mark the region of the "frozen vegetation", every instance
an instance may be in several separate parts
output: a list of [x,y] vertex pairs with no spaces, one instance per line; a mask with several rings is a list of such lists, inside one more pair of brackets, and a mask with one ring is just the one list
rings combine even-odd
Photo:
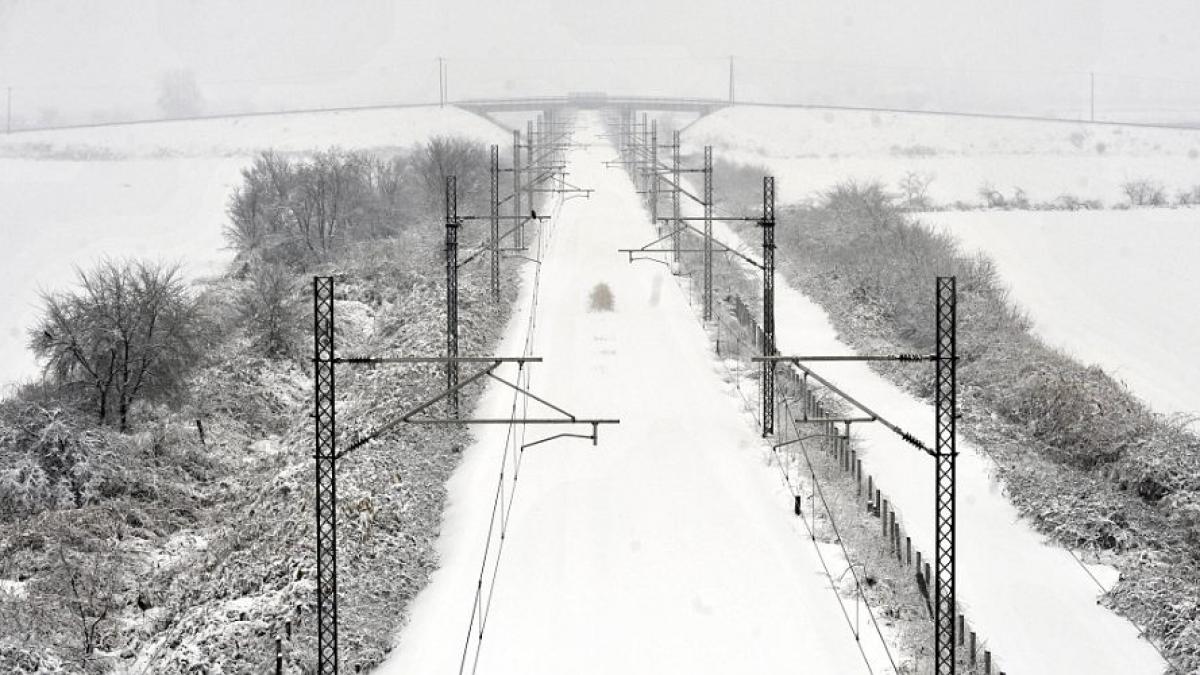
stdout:
[[[939,274],[957,274],[959,281],[961,430],[971,446],[960,460],[961,536],[976,538],[961,549],[961,600],[1007,666],[1036,669],[1050,651],[1065,658],[1062,669],[1089,662],[1088,672],[1157,672],[1163,665],[1142,643],[1136,652],[1120,646],[1126,662],[1099,646],[1129,645],[1133,626],[1121,627],[1083,607],[1080,601],[1107,588],[1071,556],[1116,565],[1121,579],[1101,600],[1146,630],[1179,667],[1194,668],[1198,645],[1192,601],[1200,585],[1195,572],[1200,558],[1196,476],[1200,475],[1200,441],[1173,419],[1157,414],[1100,368],[1085,366],[1032,334],[1029,320],[1009,302],[1002,273],[989,259],[961,252],[952,236],[917,223],[881,185],[845,183],[821,195],[814,205],[783,209],[780,218],[779,249],[783,276],[809,298],[789,309],[786,290],[780,302],[780,347],[811,353],[845,350],[812,324],[823,316],[834,325],[841,342],[867,353],[926,352],[932,340],[932,278]],[[919,398],[931,397],[930,378],[905,368],[837,367],[821,368],[841,384],[854,382],[855,392],[876,391],[872,400],[888,400],[880,374]],[[907,447],[863,428],[869,439],[863,465],[877,468],[885,485],[911,472],[911,463],[900,459]],[[1107,639],[1069,645],[1037,644],[1053,630],[1031,630],[1047,614],[1060,626],[1077,620],[1079,632],[1116,631]],[[896,502],[923,523],[929,521],[927,473],[920,471],[901,480]],[[1051,554],[1011,512],[1010,500],[1032,525],[1075,552]],[[1010,583],[970,582],[967,578],[993,579],[992,565],[999,566]],[[989,473],[999,477],[1005,498],[997,500]],[[758,196],[744,191],[734,204],[751,205]],[[898,420],[912,407],[896,400]],[[987,597],[1003,587],[1004,598]]]
[[[475,139],[419,138],[438,126],[411,124],[406,138],[388,130],[385,140],[418,146],[373,152],[266,153],[230,161],[235,180],[213,186],[203,174],[169,172],[212,160],[103,160],[88,164],[100,185],[79,182],[111,206],[121,191],[103,189],[134,162],[150,162],[178,184],[175,198],[125,203],[90,220],[77,211],[81,227],[101,226],[104,247],[79,257],[70,226],[45,235],[64,245],[30,249],[73,255],[40,302],[33,279],[23,279],[37,324],[14,327],[15,344],[32,343],[51,366],[44,380],[13,387],[0,408],[0,668],[6,672],[266,672],[272,664],[276,636],[287,636],[288,667],[305,673],[313,661],[312,461],[309,434],[310,376],[306,374],[307,274],[339,271],[351,279],[340,288],[339,333],[346,349],[436,350],[441,246],[441,177],[449,170],[477,191],[486,153]],[[440,518],[444,484],[466,439],[457,430],[408,430],[361,452],[344,466],[342,568],[362,584],[345,584],[342,638],[344,663],[369,665],[380,660],[405,605],[435,565],[431,545]],[[412,404],[439,375],[427,368],[345,376],[343,424],[353,428],[378,424],[387,406]],[[484,303],[485,273],[477,263],[464,270],[461,296],[465,349],[484,352],[502,327],[508,304]],[[202,195],[217,191],[201,242],[181,240],[168,250],[130,246],[142,233],[116,224],[124,208],[184,237],[203,227],[188,215],[187,194]],[[233,249],[210,265],[208,278],[197,281],[149,261],[171,252],[204,261],[220,243]],[[7,160],[58,171],[77,170],[76,160]],[[20,196],[16,180],[5,186]],[[113,257],[98,267],[101,252]]]
[[14,383],[35,378],[39,370],[26,346],[25,332],[35,319],[39,291],[58,289],[72,282],[75,266],[88,267],[104,255],[137,257],[180,263],[185,277],[193,279],[219,274],[231,257],[222,235],[230,193],[240,183],[240,173],[260,150],[272,149],[279,154],[305,154],[334,147],[348,149],[372,147],[406,148],[436,135],[449,133],[482,141],[511,143],[510,137],[480,118],[457,109],[413,108],[342,113],[307,113],[96,127],[10,134],[0,138],[0,233],[6,244],[0,252],[0,280],[7,290],[0,302],[0,347],[7,356],[0,363],[0,391]]
[[[344,353],[440,353],[442,346],[441,178],[458,174],[464,212],[485,212],[485,142],[511,143],[501,128],[454,109],[410,109],[202,120],[18,134],[0,144],[0,227],[26,233],[5,259],[10,288],[0,346],[36,348],[47,374],[36,380],[32,353],[0,374],[14,383],[0,406],[0,668],[8,672],[270,672],[276,636],[283,638],[290,672],[310,672],[315,652],[307,280],[315,273],[340,273],[338,343]],[[1001,211],[985,184],[1018,210],[1070,194],[1083,201],[1153,205],[1156,186],[1179,205],[1200,152],[1198,132],[897,114],[729,108],[687,129],[687,150],[717,144],[721,209],[755,210],[759,176],[774,172],[780,185],[780,348],[792,351],[927,351],[934,275],[959,275],[962,366],[960,604],[1009,672],[1159,673],[1165,666],[1144,634],[1184,671],[1199,668],[1200,442],[1170,412],[1200,409],[1188,387],[1188,320],[1161,323],[1190,277],[1192,210]],[[784,672],[801,664],[815,672],[917,672],[927,660],[928,622],[908,569],[885,560],[846,481],[830,496],[846,529],[810,541],[754,427],[753,379],[687,306],[689,281],[652,262],[631,265],[613,249],[644,244],[655,232],[623,171],[602,166],[613,154],[596,117],[584,116],[571,179],[597,191],[590,198],[536,205],[556,217],[534,239],[539,265],[504,264],[504,302],[487,300],[484,258],[464,268],[460,299],[465,353],[537,353],[533,390],[576,413],[623,418],[592,445],[567,439],[522,452],[521,489],[506,483],[508,542],[486,599],[488,640],[472,644],[467,631],[489,529],[499,464],[507,461],[505,431],[407,427],[342,463],[339,498],[343,668],[378,666],[383,673],[453,671],[465,644],[482,672]],[[854,435],[866,467],[888,490],[914,543],[929,551],[931,466],[885,431],[865,426]],[[339,371],[342,429],[361,430],[426,397],[441,379],[434,367]],[[831,368],[833,377],[919,432],[931,426],[929,378],[897,369]],[[883,629],[857,642],[837,604],[850,590],[823,575],[818,552],[840,569],[866,562]],[[718,295],[755,298],[754,275],[721,262]],[[501,389],[471,389],[467,406],[503,417],[514,403]],[[757,230],[717,227],[724,241],[755,243]],[[116,358],[112,334],[131,334],[131,356]],[[142,333],[148,323],[171,328],[169,339]],[[530,440],[562,430],[528,428]]]

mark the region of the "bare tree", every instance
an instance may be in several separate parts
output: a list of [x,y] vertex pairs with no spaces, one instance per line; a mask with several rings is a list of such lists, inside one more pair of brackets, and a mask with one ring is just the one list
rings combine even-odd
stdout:
[[300,160],[290,160],[269,152],[259,156],[253,165],[243,171],[243,182],[228,202],[225,235],[249,269],[259,261],[282,264],[294,270],[303,269],[315,261],[326,262],[345,252],[348,245],[368,240],[395,236],[442,213],[445,176],[458,176],[463,213],[484,211],[487,171],[482,145],[467,140],[439,138],[409,154],[385,159],[365,153],[331,150]]
[[910,171],[898,182],[902,195],[904,206],[911,210],[927,210],[931,205],[928,195],[928,189],[934,179],[934,175]]
[[181,279],[178,267],[142,262],[105,260],[91,271],[77,270],[79,287],[76,291],[45,295],[43,315],[31,332],[30,347],[45,363],[46,373],[63,385],[83,387],[91,391],[96,413],[102,423],[112,421],[114,406],[120,430],[127,431],[129,407],[142,396],[159,397],[175,392],[190,362],[196,357],[200,323],[195,304]]
[[61,566],[60,573],[64,584],[63,599],[76,623],[84,658],[91,657],[95,652],[103,625],[118,608],[118,596],[119,581],[115,563],[115,552],[111,550],[94,551],[87,554],[69,554],[60,546],[59,555]]
[[312,161],[298,166],[296,176],[296,189],[290,210],[292,221],[303,243],[310,253],[320,259],[328,258],[337,244],[351,237],[363,214],[363,207],[370,197],[364,194],[366,161],[362,156],[331,151],[317,154]]
[[268,245],[272,237],[283,233],[286,206],[293,184],[291,165],[287,160],[272,152],[264,152],[256,158],[253,165],[242,170],[242,185],[236,188],[228,203],[227,212],[229,223],[225,228],[224,233],[230,244],[243,253],[252,253]]
[[446,176],[456,176],[459,193],[465,195],[486,193],[485,182],[488,165],[485,147],[481,144],[464,138],[439,136],[428,141],[418,152],[415,165],[423,186],[429,208],[435,213],[440,213],[444,202]]
[[1122,184],[1122,189],[1132,206],[1164,206],[1168,203],[1163,185],[1148,179],[1129,180]]

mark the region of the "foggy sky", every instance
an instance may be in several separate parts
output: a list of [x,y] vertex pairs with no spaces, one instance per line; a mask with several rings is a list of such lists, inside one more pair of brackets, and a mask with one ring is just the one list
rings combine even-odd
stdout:
[[1200,21],[1200,4],[1191,0],[1157,0],[1153,3],[1107,0],[893,1],[723,0],[586,2],[445,0],[315,2],[311,0],[0,0],[0,87],[13,86],[16,112],[22,118],[103,110],[143,116],[153,108],[157,80],[168,69],[192,70],[210,109],[432,101],[437,98],[436,56],[448,58],[451,97],[562,94],[568,90],[597,89],[618,93],[726,96],[727,56],[736,56],[740,99],[892,104],[956,107],[1029,106],[1077,108],[1087,98],[1087,71],[1101,72],[1099,88],[1114,108],[1172,94],[1151,104],[1169,108],[1184,105],[1178,93],[1200,90],[1200,47],[1189,34]]

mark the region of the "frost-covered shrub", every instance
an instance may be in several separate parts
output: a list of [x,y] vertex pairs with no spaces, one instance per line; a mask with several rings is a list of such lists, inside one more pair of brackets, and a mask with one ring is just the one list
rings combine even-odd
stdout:
[[1065,210],[1079,210],[1083,205],[1083,201],[1075,194],[1065,193],[1056,197],[1051,204],[1051,208]]
[[1177,192],[1176,204],[1180,206],[1193,206],[1200,205],[1200,185],[1195,185],[1188,189]]
[[83,505],[87,498],[89,485],[95,476],[94,456],[108,447],[103,432],[88,428],[84,421],[63,407],[39,401],[27,401],[18,397],[0,403],[0,515],[26,515],[50,509],[73,508]]
[[300,344],[303,307],[300,292],[300,285],[297,275],[281,264],[263,261],[252,261],[248,270],[246,282],[238,299],[237,308],[255,348],[258,352],[270,357],[297,356]]
[[[977,289],[980,293],[1000,292],[995,283],[995,270],[985,258],[960,255],[952,237],[908,218],[892,197],[877,183],[860,184],[849,181],[823,194],[821,203],[816,210],[788,211],[804,219],[801,228],[781,227],[779,242],[791,251],[803,251],[811,263],[837,277],[850,286],[850,292],[860,306],[869,307],[895,324],[906,338],[918,344],[932,345],[933,336],[930,306],[934,276],[953,274],[959,276],[959,289]],[[1004,311],[995,316],[1009,316]]]
[[978,193],[983,200],[986,208],[1007,208],[1008,202],[1004,195],[990,183],[986,182],[980,186]]
[[1122,386],[1095,367],[1083,369],[1067,367],[1064,363],[1026,358],[1026,364],[1016,370],[1015,377],[1006,380],[1003,392],[996,400],[1000,412],[1014,422],[1020,424],[1046,445],[1045,452],[1056,459],[1084,470],[1116,461],[1125,451],[1148,433],[1152,420],[1140,403]]
[[48,509],[73,507],[73,497],[70,484],[66,479],[52,480],[35,458],[28,454],[20,454],[10,466],[0,470],[0,513],[21,514],[35,513]]

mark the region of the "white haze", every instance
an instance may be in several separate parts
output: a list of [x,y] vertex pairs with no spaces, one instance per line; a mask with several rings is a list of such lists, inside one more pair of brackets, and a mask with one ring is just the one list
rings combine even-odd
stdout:
[[952,2],[945,0],[833,2],[758,0],[731,2],[549,2],[481,2],[477,0],[315,2],[311,0],[126,0],[99,2],[52,0],[0,0],[0,87],[13,87],[13,114],[18,127],[160,116],[157,84],[166,70],[186,70],[196,76],[206,113],[434,101],[438,96],[436,56],[447,57],[451,98],[557,94],[584,89],[618,93],[726,97],[728,56],[736,57],[738,99],[1071,116],[1088,115],[1089,72],[1096,71],[1099,117],[1185,122],[1200,101],[1200,49],[1189,33],[1200,21],[1200,4],[1186,0],[1147,3],[1107,0]]

